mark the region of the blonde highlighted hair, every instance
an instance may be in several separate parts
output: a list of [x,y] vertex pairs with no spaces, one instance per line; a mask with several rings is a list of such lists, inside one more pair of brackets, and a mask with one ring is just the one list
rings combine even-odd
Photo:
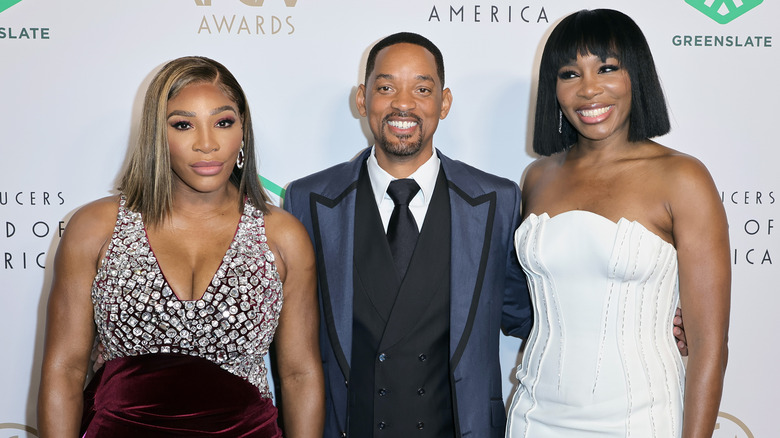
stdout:
[[142,214],[146,223],[150,225],[161,223],[170,213],[172,207],[173,181],[167,135],[167,105],[169,100],[177,96],[187,85],[204,82],[216,84],[237,106],[242,123],[245,161],[243,168],[234,167],[229,180],[240,192],[239,209],[243,210],[243,198],[247,199],[259,210],[268,213],[267,203],[269,199],[258,178],[251,115],[244,92],[235,78],[222,64],[205,57],[182,57],[169,62],[155,75],[145,94],[138,142],[118,188],[127,196],[127,207]]

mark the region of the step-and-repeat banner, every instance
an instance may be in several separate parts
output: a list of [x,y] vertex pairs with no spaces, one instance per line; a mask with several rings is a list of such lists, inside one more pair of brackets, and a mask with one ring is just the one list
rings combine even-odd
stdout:
[[[347,159],[369,144],[370,133],[352,103],[370,45],[382,37],[403,30],[428,35],[442,50],[454,103],[448,118],[439,125],[434,144],[448,155],[518,182],[533,157],[530,144],[537,70],[543,44],[553,25],[568,13],[584,8],[608,7],[622,10],[636,20],[649,39],[671,110],[673,130],[659,142],[702,159],[713,175],[729,217],[733,275],[730,359],[716,437],[777,437],[776,393],[780,386],[776,337],[780,331],[779,219],[780,178],[777,127],[780,4],[771,0],[587,0],[392,0],[157,0],[110,1],[0,0],[0,438],[37,436],[36,403],[42,353],[44,319],[54,253],[68,219],[83,203],[112,194],[135,139],[143,93],[153,73],[166,61],[184,55],[205,55],[226,64],[245,88],[253,113],[262,175],[272,188]],[[512,394],[520,341],[504,337],[501,349],[506,398]]]

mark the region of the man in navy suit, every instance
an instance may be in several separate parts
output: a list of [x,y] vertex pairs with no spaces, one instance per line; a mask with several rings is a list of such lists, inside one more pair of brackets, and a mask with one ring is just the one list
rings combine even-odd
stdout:
[[[512,236],[521,219],[519,187],[514,182],[489,174],[449,158],[433,147],[433,136],[439,121],[447,116],[453,97],[445,86],[442,54],[434,44],[418,34],[398,33],[381,40],[372,49],[367,59],[365,83],[359,86],[356,96],[357,109],[367,120],[376,144],[354,159],[289,184],[283,206],[302,221],[311,236],[316,251],[321,310],[321,349],[326,380],[326,437],[416,436],[427,437],[503,437],[506,421],[499,360],[499,333],[502,326],[509,335],[526,336],[532,324],[532,313],[525,280],[514,253]],[[413,198],[407,203],[419,233],[410,250],[412,259],[399,268],[385,234],[397,203],[386,191],[394,179],[414,179]]]

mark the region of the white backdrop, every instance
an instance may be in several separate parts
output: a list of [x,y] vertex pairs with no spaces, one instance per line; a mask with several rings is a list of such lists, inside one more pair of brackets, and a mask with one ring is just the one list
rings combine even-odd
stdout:
[[[80,205],[112,193],[136,134],[143,91],[157,68],[172,58],[193,54],[209,56],[225,64],[244,86],[253,112],[263,176],[280,185],[354,156],[369,140],[352,102],[368,49],[379,38],[398,31],[414,31],[429,37],[442,49],[454,103],[448,118],[440,124],[434,143],[448,155],[518,182],[531,159],[529,128],[534,105],[536,71],[543,43],[553,24],[566,14],[582,8],[612,7],[632,15],[648,37],[670,105],[673,131],[659,142],[700,158],[709,168],[721,192],[730,219],[733,259],[733,302],[729,367],[716,437],[776,437],[775,393],[780,387],[774,338],[780,329],[777,317],[780,250],[778,243],[778,152],[773,125],[780,96],[777,28],[780,6],[775,1],[731,0],[576,1],[572,0],[392,0],[165,0],[104,1],[0,0],[0,358],[0,437],[37,436],[35,408],[42,350],[44,317],[54,251],[65,223]],[[501,345],[506,397],[510,397],[520,342],[506,337]]]

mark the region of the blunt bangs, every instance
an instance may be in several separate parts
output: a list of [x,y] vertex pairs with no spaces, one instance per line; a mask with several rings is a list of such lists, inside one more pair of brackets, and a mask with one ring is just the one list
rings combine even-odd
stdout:
[[[618,11],[608,9],[581,10],[564,18],[554,29],[545,45],[540,65],[538,94],[534,128],[533,150],[538,154],[549,155],[565,150],[577,142],[578,133],[565,117],[559,122],[560,108],[556,96],[557,75],[561,67],[572,62],[579,56],[596,55],[603,61],[610,57],[616,58],[620,66],[628,72],[631,84],[631,104],[629,134],[629,141],[637,142],[668,133],[670,126],[666,102],[647,40],[638,26],[630,17]],[[558,133],[558,124],[562,127]]]
[[593,14],[594,11],[584,11],[590,14],[580,13],[569,16],[561,22],[556,30],[557,34],[554,40],[552,34],[549,41],[551,45],[548,59],[549,65],[557,72],[563,66],[575,60],[579,56],[586,56],[591,54],[599,57],[602,61],[609,57],[615,57],[622,63],[619,36],[614,25],[610,23],[606,16]]

